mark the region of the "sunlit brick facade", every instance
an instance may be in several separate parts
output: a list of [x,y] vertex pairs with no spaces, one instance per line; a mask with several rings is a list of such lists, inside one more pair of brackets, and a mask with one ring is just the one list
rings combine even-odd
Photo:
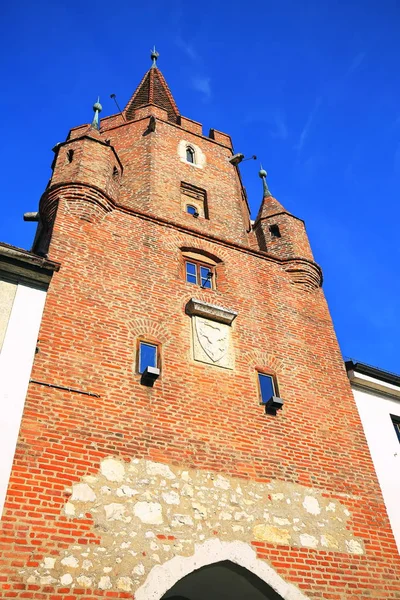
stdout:
[[[234,153],[229,135],[212,129],[207,136],[198,122],[182,117],[158,67],[152,66],[122,113],[71,130],[66,142],[56,146],[52,178],[40,202],[41,223],[34,250],[62,265],[50,284],[10,482],[2,520],[0,579],[5,597],[69,600],[104,597],[145,599],[178,598],[198,600],[201,586],[190,584],[191,571],[217,563],[239,566],[245,592],[229,590],[229,598],[359,600],[400,598],[399,558],[323,292],[321,271],[313,259],[303,221],[287,212],[265,187],[258,219],[252,224],[238,169],[229,161]],[[151,386],[137,370],[140,341],[156,347],[158,376]],[[283,410],[269,411],[261,403],[258,374],[272,375],[276,396],[284,400]],[[187,262],[210,269],[209,285],[187,281]],[[212,587],[203,598],[226,598],[216,576],[203,575]],[[186,212],[189,204],[197,208],[198,216]],[[259,586],[246,579],[246,572],[257,578]]]

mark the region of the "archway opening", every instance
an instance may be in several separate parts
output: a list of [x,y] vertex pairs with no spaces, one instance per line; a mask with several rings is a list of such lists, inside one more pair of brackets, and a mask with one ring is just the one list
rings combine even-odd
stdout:
[[274,591],[270,586],[248,570],[230,561],[222,561],[214,564],[205,566],[194,571],[180,580],[165,593],[160,600],[282,600],[281,596]]

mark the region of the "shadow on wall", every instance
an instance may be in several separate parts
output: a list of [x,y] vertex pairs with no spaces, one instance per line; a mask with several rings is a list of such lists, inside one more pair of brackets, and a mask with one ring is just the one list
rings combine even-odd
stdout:
[[203,567],[191,573],[176,583],[160,600],[279,600],[283,599],[270,586],[248,570],[229,561],[224,561]]

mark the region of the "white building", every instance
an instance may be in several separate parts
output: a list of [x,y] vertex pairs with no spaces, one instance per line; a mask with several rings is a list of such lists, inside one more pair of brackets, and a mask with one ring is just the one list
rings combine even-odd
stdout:
[[59,268],[58,264],[27,251],[0,242],[0,517],[2,512],[12,465],[34,357],[37,345],[37,341],[48,285],[53,274]]
[[395,539],[400,553],[400,376],[359,362],[347,361],[346,367],[372,458],[383,495]]

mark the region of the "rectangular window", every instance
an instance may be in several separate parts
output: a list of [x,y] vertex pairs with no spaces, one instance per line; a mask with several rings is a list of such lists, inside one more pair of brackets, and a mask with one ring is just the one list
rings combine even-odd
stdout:
[[138,367],[139,373],[143,373],[146,368],[150,366],[153,367],[157,367],[157,347],[156,345],[141,341],[139,344],[139,365]]
[[391,419],[397,435],[399,441],[400,443],[400,417],[399,417],[392,415],[391,414]]
[[259,372],[258,374],[259,388],[261,403],[265,404],[269,401],[271,397],[276,396],[275,383],[273,377],[269,375],[263,374]]
[[213,268],[196,262],[185,261],[186,275],[186,280],[187,282],[199,285],[204,289],[212,289],[213,285],[212,283],[214,272]]

